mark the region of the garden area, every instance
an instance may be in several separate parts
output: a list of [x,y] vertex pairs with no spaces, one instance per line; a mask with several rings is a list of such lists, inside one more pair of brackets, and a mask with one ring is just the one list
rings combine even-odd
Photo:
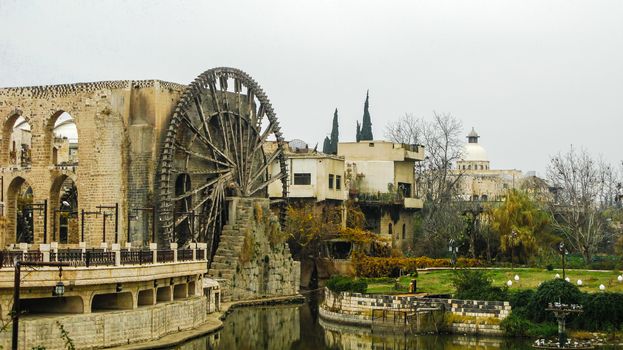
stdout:
[[[397,278],[366,278],[367,286],[367,293],[392,294],[407,292],[411,279],[417,279],[417,293],[440,294],[455,294],[456,290],[452,282],[454,270],[419,270],[417,277],[405,276]],[[561,269],[550,270],[533,268],[496,268],[486,270],[490,276],[493,286],[506,287],[510,290],[536,289],[543,282],[555,279],[557,274],[561,280],[563,274]],[[618,277],[622,273],[618,271],[606,270],[601,271],[591,270],[566,270],[566,276],[572,284],[577,284],[581,292],[593,293],[601,291],[599,287],[603,284],[605,291],[623,293],[623,282],[619,282]],[[509,279],[513,284],[507,286]],[[520,278],[515,280],[515,276]],[[582,282],[578,285],[578,280]]]

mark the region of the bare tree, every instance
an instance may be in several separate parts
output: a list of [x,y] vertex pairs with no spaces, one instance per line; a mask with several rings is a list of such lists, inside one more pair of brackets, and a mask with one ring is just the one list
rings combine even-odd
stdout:
[[589,262],[600,244],[610,238],[611,230],[608,229],[606,219],[603,214],[603,210],[614,203],[617,184],[617,176],[611,167],[602,161],[596,161],[584,150],[577,150],[571,147],[569,151],[563,154],[559,153],[551,159],[547,169],[547,176],[556,191],[556,199],[550,207],[555,225],[566,239],[573,249],[581,253],[585,261]]
[[456,201],[460,177],[460,173],[453,171],[454,164],[462,157],[463,143],[461,142],[462,122],[449,114],[442,114],[434,113],[431,121],[408,114],[398,120],[387,125],[385,134],[391,141],[412,144],[424,144],[426,156],[425,160],[416,164],[415,170],[416,187],[418,195],[424,199],[425,203],[421,225],[422,241],[425,245],[417,244],[430,255],[432,251],[440,252],[445,250],[449,238],[456,238],[465,231],[465,223],[461,215],[461,205]]

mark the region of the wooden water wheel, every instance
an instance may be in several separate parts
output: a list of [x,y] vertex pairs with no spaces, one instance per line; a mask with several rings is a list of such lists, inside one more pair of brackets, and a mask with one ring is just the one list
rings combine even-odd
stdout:
[[[211,251],[225,220],[225,196],[258,197],[268,198],[268,186],[275,181],[281,181],[281,198],[272,202],[280,202],[280,218],[283,222],[285,215],[285,199],[287,195],[286,164],[283,147],[284,143],[278,121],[268,98],[259,85],[247,74],[237,69],[229,68],[215,68],[202,73],[189,85],[178,103],[170,120],[162,146],[157,179],[161,240],[165,242],[175,241],[181,244],[191,241],[207,242]],[[270,138],[274,143],[271,152],[265,152],[264,145]],[[271,169],[274,163],[279,164],[276,171]]]

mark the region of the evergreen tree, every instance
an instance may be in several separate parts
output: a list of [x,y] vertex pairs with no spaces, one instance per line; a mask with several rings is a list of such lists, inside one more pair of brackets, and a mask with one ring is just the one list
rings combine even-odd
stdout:
[[333,154],[337,154],[338,145],[339,139],[339,133],[338,116],[338,112],[337,108],[336,108],[334,113],[332,130],[331,133],[331,140],[330,138],[331,149],[329,153]]
[[366,98],[364,106],[364,112],[360,135],[360,140],[369,140],[369,141],[373,140],[372,126],[371,119],[369,111],[369,90],[366,95]]
[[361,129],[359,121],[357,121],[356,132],[356,140],[358,143],[361,139]]
[[330,139],[327,137],[326,136],[323,143],[323,147],[322,152],[325,153],[331,153],[331,147],[332,147]]

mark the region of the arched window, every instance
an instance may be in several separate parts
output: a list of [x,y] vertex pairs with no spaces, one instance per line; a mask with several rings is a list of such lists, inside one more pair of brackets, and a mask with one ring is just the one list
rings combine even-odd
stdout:
[[7,216],[9,224],[8,226],[15,234],[15,243],[34,243],[33,216],[33,212],[31,206],[33,202],[33,191],[29,183],[23,177],[16,177],[10,182],[7,193]]
[[78,191],[75,183],[69,176],[62,175],[54,181],[50,190],[50,198],[51,220],[52,224],[51,231],[51,239],[56,242],[63,243],[78,243],[81,238],[79,233],[78,206]]
[[31,126],[25,118],[21,116],[16,116],[13,118],[9,118],[5,127],[5,134],[9,139],[8,159],[8,163],[12,165],[24,168],[30,168],[32,161],[32,141]]
[[52,126],[51,128],[52,135],[51,139],[52,155],[51,159],[53,164],[59,166],[74,166],[78,164],[78,131],[73,117],[68,112],[60,111],[53,116],[49,122]]

